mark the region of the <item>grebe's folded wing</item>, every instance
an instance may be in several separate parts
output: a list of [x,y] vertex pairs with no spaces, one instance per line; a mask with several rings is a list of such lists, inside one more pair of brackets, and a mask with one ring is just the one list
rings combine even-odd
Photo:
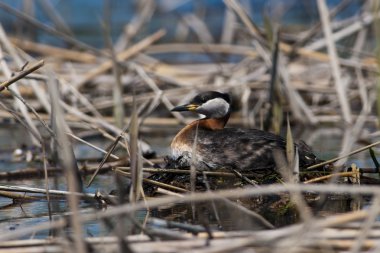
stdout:
[[[280,136],[267,132],[255,129],[224,128],[226,129],[211,131],[199,131],[197,141],[197,151],[203,162],[216,165],[221,164],[242,170],[269,169],[275,169],[276,165],[274,160],[273,151],[278,150],[285,152],[286,148],[286,140]],[[298,149],[300,160],[300,166],[305,167],[315,163],[316,158],[309,147],[305,144],[301,144]]]

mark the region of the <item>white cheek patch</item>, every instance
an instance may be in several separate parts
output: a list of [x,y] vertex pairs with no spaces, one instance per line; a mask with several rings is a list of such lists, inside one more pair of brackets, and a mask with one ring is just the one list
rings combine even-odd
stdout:
[[212,99],[203,104],[202,106],[197,109],[198,112],[210,117],[215,118],[220,118],[225,116],[229,111],[230,105],[224,99],[220,98],[216,98]]

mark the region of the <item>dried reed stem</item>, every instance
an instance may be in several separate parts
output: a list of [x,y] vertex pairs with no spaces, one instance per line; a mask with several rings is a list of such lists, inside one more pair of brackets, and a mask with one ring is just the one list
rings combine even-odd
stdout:
[[51,57],[55,57],[63,60],[76,61],[86,63],[93,63],[96,61],[96,57],[92,54],[84,52],[76,51],[72,49],[67,49],[56,47],[22,39],[16,38],[10,38],[10,41],[17,46],[29,52],[37,53]]
[[331,179],[331,178],[342,177],[353,177],[357,176],[358,172],[339,172],[341,173],[336,173],[319,177],[308,180],[303,182],[305,184],[315,183]]
[[0,84],[0,92],[2,91],[10,85],[26,76],[42,67],[44,64],[44,60],[41,60],[37,62],[32,64],[31,66],[26,69],[19,72],[15,75],[9,79],[1,83]]
[[345,82],[343,82],[342,75],[340,68],[339,61],[334,42],[332,38],[332,34],[327,5],[326,4],[325,0],[318,0],[317,2],[322,24],[325,37],[326,38],[327,46],[330,58],[330,62],[332,70],[333,75],[335,80],[335,85],[337,93],[344,119],[347,123],[351,123],[352,119],[350,106],[347,99],[346,92],[346,86],[349,85]]
[[[157,181],[145,178],[143,178],[142,181],[146,183],[152,184],[153,185],[158,186],[165,189],[181,192],[189,192],[188,190],[178,187],[167,184]],[[116,169],[115,172],[121,175],[126,176],[132,178],[132,173],[122,171],[118,169]]]
[[[143,50],[148,47],[159,39],[164,36],[166,32],[164,30],[160,30],[155,33],[140,41],[122,52],[117,54],[116,59],[116,60],[120,62],[125,61],[134,56]],[[95,77],[111,69],[113,65],[112,60],[108,60],[104,62],[101,65],[96,68],[93,69],[84,75],[80,80],[76,82],[75,86],[79,89],[86,83]]]
[[373,143],[364,147],[357,149],[349,153],[342,156],[337,157],[326,161],[318,164],[314,165],[308,167],[307,170],[311,170],[325,165],[330,164],[334,162],[352,155],[363,151],[375,146],[379,145],[380,143],[380,141]]

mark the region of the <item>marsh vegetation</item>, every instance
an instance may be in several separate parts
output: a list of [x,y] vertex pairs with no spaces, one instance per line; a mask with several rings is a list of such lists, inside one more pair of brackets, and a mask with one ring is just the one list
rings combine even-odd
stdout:
[[[104,1],[103,18],[91,20],[98,23],[102,45],[84,42],[68,23],[68,17],[49,1],[24,1],[22,8],[0,1],[0,9],[13,18],[16,29],[6,29],[0,24],[0,222],[0,252],[284,252],[378,252],[380,245],[379,215],[380,199],[378,155],[380,95],[378,42],[380,37],[379,1],[341,0],[334,4],[321,0],[308,4],[294,3],[268,4],[262,14],[262,21],[258,23],[254,3],[249,1],[226,0],[217,4],[143,0],[129,3],[134,8],[120,33],[115,36],[112,21],[113,1]],[[297,151],[289,144],[286,156],[278,156],[279,173],[262,178],[254,173],[223,170],[203,171],[173,166],[168,161],[170,141],[179,129],[193,120],[194,116],[170,111],[173,107],[188,101],[195,95],[204,90],[216,90],[229,93],[233,101],[233,110],[228,126],[263,129],[284,136],[288,143],[303,139],[325,163],[300,169],[297,162]],[[287,24],[285,17],[295,6],[315,14],[317,18],[306,24]],[[55,39],[52,45],[39,41],[41,34]],[[33,11],[33,7],[44,13],[48,21],[44,21]]]

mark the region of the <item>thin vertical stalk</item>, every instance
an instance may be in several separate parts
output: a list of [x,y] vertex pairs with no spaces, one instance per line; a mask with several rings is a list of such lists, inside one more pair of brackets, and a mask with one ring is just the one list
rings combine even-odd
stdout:
[[276,27],[274,27],[275,30],[273,31],[272,42],[272,62],[271,75],[270,84],[268,92],[268,98],[269,110],[264,123],[264,130],[268,131],[274,124],[273,123],[273,119],[274,111],[276,104],[278,105],[279,100],[276,91],[277,86],[278,82],[278,56],[279,50],[278,31]]
[[[51,113],[53,129],[57,137],[55,141],[58,161],[64,170],[69,191],[72,192],[79,192],[81,188],[79,173],[76,163],[71,144],[66,134],[68,127],[64,119],[63,111],[60,105],[60,98],[57,84],[55,80],[56,80],[50,72],[47,72],[49,79],[48,78],[49,85],[48,85],[52,106]],[[74,248],[74,252],[85,253],[86,251],[86,247],[83,238],[82,225],[79,208],[79,197],[73,193],[68,196],[68,204],[72,214],[70,217],[70,224],[73,230]]]
[[286,154],[288,163],[291,165],[290,167],[292,167],[293,163],[294,163],[295,153],[294,142],[291,130],[289,119],[289,114],[287,117],[287,126],[286,143]]
[[343,80],[342,81],[341,73],[338,56],[332,34],[330,21],[328,9],[325,0],[317,0],[318,8],[324,33],[326,40],[328,52],[329,54],[331,67],[335,82],[335,86],[343,115],[343,119],[348,123],[352,123],[352,118],[351,113],[350,106],[348,102]]
[[[198,134],[198,130],[199,124],[197,124],[195,133],[194,140],[192,147],[192,152],[190,168],[190,182],[191,194],[195,193],[196,185],[196,167],[195,165],[197,161],[196,150]],[[191,205],[193,218],[195,221],[196,214],[195,202],[191,202]]]
[[49,218],[50,221],[52,221],[51,203],[50,200],[50,194],[49,189],[50,191],[48,175],[47,166],[48,161],[47,160],[45,146],[43,142],[42,144],[42,153],[43,157],[44,173],[45,185],[46,193],[47,203]]
[[137,113],[135,96],[134,95],[132,115],[131,118],[129,135],[130,145],[130,159],[132,178],[132,184],[130,194],[130,201],[135,202],[139,199],[142,183],[142,168],[141,161],[140,157],[141,157],[140,149],[138,143],[138,133],[139,129]]
[[107,7],[104,12],[106,22],[103,24],[105,41],[107,46],[111,53],[112,69],[115,80],[112,90],[113,98],[113,115],[115,119],[116,125],[121,129],[124,125],[125,113],[124,108],[123,97],[121,77],[121,68],[118,63],[114,48],[112,41],[111,32],[111,17],[112,1],[107,1]]
[[[379,63],[380,55],[380,21],[379,19],[375,19],[373,23],[373,28],[375,33],[376,49],[375,51],[377,60]],[[377,77],[376,86],[377,103],[376,106],[377,112],[378,122],[380,122],[380,73]],[[375,0],[373,0],[372,3],[372,7],[373,13],[378,13],[380,9],[380,2]],[[378,69],[380,68],[378,64]]]

